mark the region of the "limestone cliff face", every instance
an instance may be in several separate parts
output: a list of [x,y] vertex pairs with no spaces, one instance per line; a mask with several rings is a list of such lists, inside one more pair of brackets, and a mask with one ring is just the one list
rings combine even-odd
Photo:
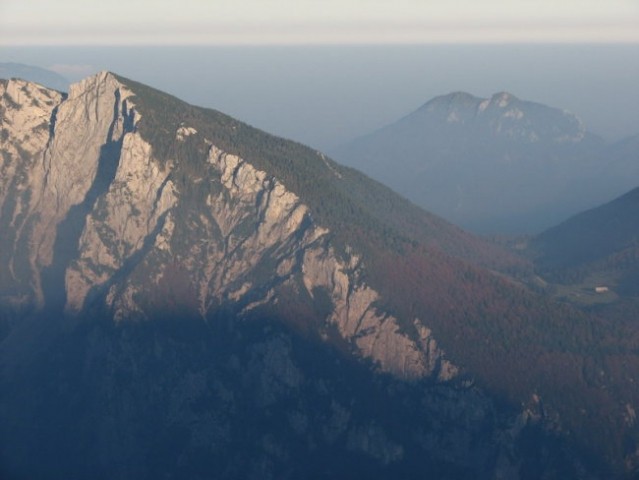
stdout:
[[[3,146],[2,192],[16,204],[12,209],[9,204],[4,211],[13,211],[13,236],[5,247],[13,251],[9,261],[9,278],[3,280],[21,286],[21,301],[34,302],[41,307],[45,301],[42,280],[43,269],[51,266],[54,259],[54,248],[60,223],[68,217],[72,208],[85,202],[91,189],[95,184],[99,168],[113,162],[107,153],[109,146],[119,141],[130,114],[126,101],[130,93],[115,81],[114,77],[105,72],[72,86],[67,99],[61,94],[18,80],[8,81],[3,100]],[[61,246],[67,250],[74,246]]]
[[78,313],[82,308],[88,292],[91,288],[107,281],[123,266],[124,262],[142,248],[145,240],[158,225],[161,219],[177,200],[172,182],[168,178],[168,171],[164,171],[153,161],[150,145],[142,140],[138,134],[130,133],[124,137],[119,165],[114,179],[105,195],[98,200],[93,211],[89,215],[79,243],[79,258],[66,270],[67,309]]
[[[445,360],[428,330],[415,320],[413,335],[419,340],[414,340],[399,328],[397,319],[377,309],[373,303],[380,298],[379,294],[358,279],[362,266],[354,252],[346,260],[338,257],[327,238],[330,230],[314,224],[307,207],[279,181],[258,170],[242,159],[211,146],[208,155],[208,163],[212,168],[209,180],[218,184],[219,191],[206,197],[206,209],[196,218],[199,241],[187,243],[188,248],[177,252],[175,247],[188,242],[189,232],[175,229],[173,217],[178,214],[179,208],[170,213],[149,254],[158,259],[173,252],[192,281],[196,293],[199,313],[204,317],[222,303],[229,302],[242,306],[243,313],[262,305],[280,300],[277,293],[284,285],[296,289],[299,277],[311,299],[318,288],[329,294],[333,311],[326,319],[326,323],[335,325],[343,338],[351,343],[359,354],[374,361],[381,370],[406,378],[420,378],[431,374],[449,380],[457,370]],[[106,301],[114,308],[116,319],[126,318],[128,312],[142,312],[143,308],[132,299],[143,296],[147,286],[131,281],[123,291],[114,284]],[[157,270],[153,276],[159,287],[170,265],[166,262],[152,262]],[[102,271],[113,267],[112,256],[106,256]]]
[[[0,208],[2,208],[11,187],[22,190],[28,187],[27,180],[19,169],[27,170],[33,163],[37,155],[41,154],[47,146],[50,135],[50,124],[54,110],[62,99],[62,94],[22,80],[12,80],[0,84],[0,96],[2,100],[0,105],[2,137],[0,139],[0,144],[2,155],[0,159]],[[18,213],[24,208],[20,207]]]
[[30,259],[35,259],[35,251],[25,252],[25,245],[28,235],[27,223],[34,223],[33,209],[40,200],[44,189],[45,175],[43,162],[44,152],[49,147],[52,127],[58,106],[63,98],[62,94],[21,80],[12,80],[0,84],[0,213],[0,236],[2,244],[0,251],[1,264],[0,275],[0,284],[5,292],[10,289],[12,296],[5,300],[17,306],[28,302],[38,288],[39,278],[32,272]]
[[[174,156],[161,162],[136,127],[145,114],[136,110],[134,93],[109,73],[101,73],[72,86],[68,96],[14,79],[2,85],[2,160],[0,172],[2,223],[11,233],[3,236],[3,291],[12,292],[3,302],[50,308],[57,306],[72,316],[97,303],[112,311],[117,322],[135,317],[152,318],[158,290],[174,292],[206,319],[222,305],[232,305],[239,316],[263,307],[288,301],[282,292],[293,292],[313,303],[326,296],[331,306],[324,314],[322,329],[335,328],[357,355],[371,360],[380,370],[409,380],[430,376],[443,380],[451,379],[458,371],[447,360],[421,319],[399,319],[380,308],[381,295],[361,279],[367,266],[351,246],[341,253],[331,243],[331,230],[315,222],[308,207],[278,179],[234,154],[222,151],[186,122],[175,129]],[[198,145],[205,147],[196,161],[199,174],[192,174],[185,183],[185,166],[178,151]]]

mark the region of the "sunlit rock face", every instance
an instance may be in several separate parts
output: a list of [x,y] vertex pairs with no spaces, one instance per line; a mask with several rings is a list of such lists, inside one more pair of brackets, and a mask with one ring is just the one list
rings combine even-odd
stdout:
[[[9,80],[2,98],[3,119],[2,160],[3,207],[5,212],[12,211],[5,247],[9,269],[3,281],[16,286],[20,294],[12,299],[19,303],[35,302],[41,308],[45,302],[42,280],[43,270],[51,266],[54,259],[54,247],[61,222],[68,216],[71,209],[86,201],[96,181],[101,163],[107,171],[114,163],[111,153],[107,151],[123,137],[125,125],[129,120],[126,103],[130,93],[121,87],[112,76],[105,73],[85,80],[71,87],[68,98],[56,92],[18,80]],[[10,217],[3,214],[2,222]]]

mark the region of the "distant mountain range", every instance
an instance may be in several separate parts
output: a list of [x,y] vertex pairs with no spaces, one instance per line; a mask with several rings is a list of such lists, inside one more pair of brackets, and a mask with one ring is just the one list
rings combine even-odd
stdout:
[[4,63],[0,62],[0,78],[10,79],[11,78],[17,78],[26,80],[37,83],[50,88],[63,92],[68,91],[70,83],[66,78],[55,72],[44,68],[17,63],[9,62]]
[[[533,262],[459,228],[409,202],[381,184],[315,150],[267,134],[216,111],[196,107],[119,75],[103,72],[71,86],[67,95],[24,80],[0,80],[0,473],[3,478],[419,478],[631,478],[639,467],[639,426],[635,420],[639,394],[626,380],[639,366],[636,345],[595,312],[557,301],[529,284],[535,279]],[[538,141],[567,145],[601,142],[583,131],[571,115],[556,114],[566,124],[561,133],[539,125]],[[518,143],[533,140],[507,117],[492,112],[499,123],[490,128]],[[491,112],[514,100],[502,94],[481,108]],[[465,109],[452,109],[451,125],[463,121]],[[471,96],[453,102],[473,103]]]
[[639,161],[632,139],[610,146],[597,136],[589,132],[578,118],[569,112],[522,100],[504,92],[493,95],[490,99],[478,98],[462,91],[433,99],[413,113],[378,131],[348,143],[332,152],[333,157],[345,164],[358,168],[420,205],[463,227],[483,233],[531,233],[538,232],[579,211],[607,200],[628,190]]

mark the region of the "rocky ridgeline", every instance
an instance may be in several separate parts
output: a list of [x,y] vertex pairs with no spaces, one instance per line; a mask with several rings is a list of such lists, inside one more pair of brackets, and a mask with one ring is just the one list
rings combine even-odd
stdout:
[[400,328],[400,320],[376,306],[381,295],[361,280],[366,267],[353,249],[339,255],[330,240],[330,230],[315,223],[306,205],[280,181],[237,156],[222,151],[186,124],[175,131],[175,144],[203,141],[209,146],[204,159],[205,175],[191,179],[194,184],[206,183],[194,215],[192,202],[181,202],[187,193],[179,190],[173,178],[181,172],[177,159],[159,162],[152,147],[135,128],[143,114],[135,108],[135,94],[109,73],[101,73],[72,86],[67,99],[62,94],[16,79],[2,85],[3,127],[0,202],[4,229],[2,267],[3,304],[16,308],[63,309],[67,315],[80,315],[89,304],[103,303],[117,321],[153,317],[155,294],[178,267],[193,293],[198,314],[206,319],[222,304],[234,304],[240,316],[254,309],[282,301],[281,291],[301,292],[313,302],[320,291],[327,293],[331,304],[321,329],[335,328],[360,356],[372,360],[381,370],[409,380],[431,376],[444,380],[452,378],[458,370],[446,360],[427,326],[418,318],[402,322],[410,331]]

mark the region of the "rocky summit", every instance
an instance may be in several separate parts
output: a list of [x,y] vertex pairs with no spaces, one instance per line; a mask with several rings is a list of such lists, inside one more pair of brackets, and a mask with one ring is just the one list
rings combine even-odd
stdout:
[[361,170],[422,206],[465,228],[484,233],[535,233],[571,215],[621,193],[629,188],[623,174],[615,173],[605,182],[597,183],[609,162],[612,147],[587,129],[577,116],[564,110],[521,99],[508,92],[499,92],[488,98],[480,98],[464,92],[454,92],[431,100],[413,112],[386,127],[343,145],[332,152],[337,160]]
[[[600,347],[594,339],[605,326],[597,317],[547,299],[524,285],[532,270],[531,264],[422,210],[354,170],[340,166],[317,151],[261,132],[218,112],[194,107],[136,82],[104,72],[71,86],[68,95],[17,79],[0,81],[0,385],[0,468],[3,478],[346,478],[586,478],[623,477],[636,468],[636,426],[629,416],[637,399],[619,397],[613,387],[591,396],[587,353]],[[615,378],[597,377],[598,384],[614,386]],[[601,446],[597,432],[612,439]],[[582,415],[606,408],[607,415]]]

